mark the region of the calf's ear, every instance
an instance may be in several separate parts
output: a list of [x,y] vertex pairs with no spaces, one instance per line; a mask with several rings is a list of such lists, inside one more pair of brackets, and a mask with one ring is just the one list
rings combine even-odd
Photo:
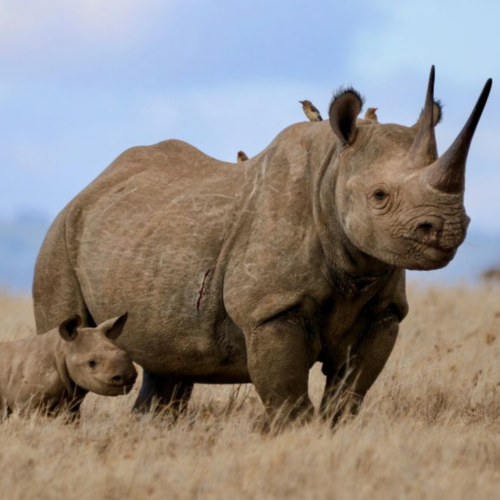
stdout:
[[330,124],[333,131],[343,145],[349,145],[353,143],[356,137],[357,129],[356,124],[356,120],[363,107],[364,99],[357,91],[352,88],[342,89],[336,92],[330,105],[329,114]]
[[78,328],[81,327],[83,322],[81,317],[77,313],[69,318],[63,321],[59,326],[59,333],[62,338],[66,341],[72,341],[76,339],[78,332]]
[[106,338],[113,340],[117,339],[121,334],[122,332],[128,317],[128,312],[125,312],[124,314],[118,317],[104,321],[99,327],[103,332]]

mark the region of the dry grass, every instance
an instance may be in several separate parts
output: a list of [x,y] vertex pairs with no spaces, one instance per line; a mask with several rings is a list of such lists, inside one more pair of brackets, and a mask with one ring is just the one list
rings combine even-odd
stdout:
[[[194,498],[213,499],[360,499],[491,499],[500,496],[500,289],[484,286],[477,288],[414,288],[410,290],[411,313],[403,326],[397,346],[387,368],[370,393],[359,417],[342,425],[334,434],[319,421],[272,438],[252,432],[252,423],[262,409],[251,386],[242,388],[198,386],[193,397],[190,415],[171,428],[159,418],[146,417],[136,420],[129,413],[137,388],[130,396],[115,399],[90,396],[85,402],[81,425],[64,425],[61,420],[48,421],[36,416],[27,420],[15,415],[0,426],[0,497],[11,500],[24,499],[190,499]],[[0,338],[11,339],[33,333],[33,319],[29,299],[0,297]],[[320,397],[323,381],[320,371],[315,369],[310,385],[315,403]]]

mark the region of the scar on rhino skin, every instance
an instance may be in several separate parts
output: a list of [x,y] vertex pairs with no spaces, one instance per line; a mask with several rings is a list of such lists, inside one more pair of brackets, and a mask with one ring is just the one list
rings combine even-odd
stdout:
[[196,310],[199,311],[201,306],[201,302],[205,294],[205,282],[209,275],[211,270],[210,269],[205,272],[202,282],[201,286],[198,293],[198,298],[196,304]]

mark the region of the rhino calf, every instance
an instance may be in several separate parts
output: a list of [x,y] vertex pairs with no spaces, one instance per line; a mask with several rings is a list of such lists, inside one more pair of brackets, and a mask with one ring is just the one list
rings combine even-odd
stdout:
[[51,415],[56,415],[61,409],[68,409],[75,417],[85,396],[89,391],[106,396],[114,396],[129,393],[137,377],[137,371],[128,355],[110,342],[120,336],[127,319],[127,313],[119,317],[107,320],[95,328],[82,328],[82,321],[79,315],[74,315],[46,334],[30,337],[16,341],[0,343],[0,408],[3,414],[9,414],[14,408],[18,408],[24,413],[29,409],[40,409]]

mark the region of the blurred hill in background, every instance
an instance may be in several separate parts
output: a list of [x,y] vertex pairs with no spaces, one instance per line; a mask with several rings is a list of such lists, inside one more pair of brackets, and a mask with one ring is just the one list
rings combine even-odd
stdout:
[[44,237],[51,223],[49,219],[32,212],[22,212],[10,220],[0,219],[0,288],[15,291],[30,291],[35,260]]

